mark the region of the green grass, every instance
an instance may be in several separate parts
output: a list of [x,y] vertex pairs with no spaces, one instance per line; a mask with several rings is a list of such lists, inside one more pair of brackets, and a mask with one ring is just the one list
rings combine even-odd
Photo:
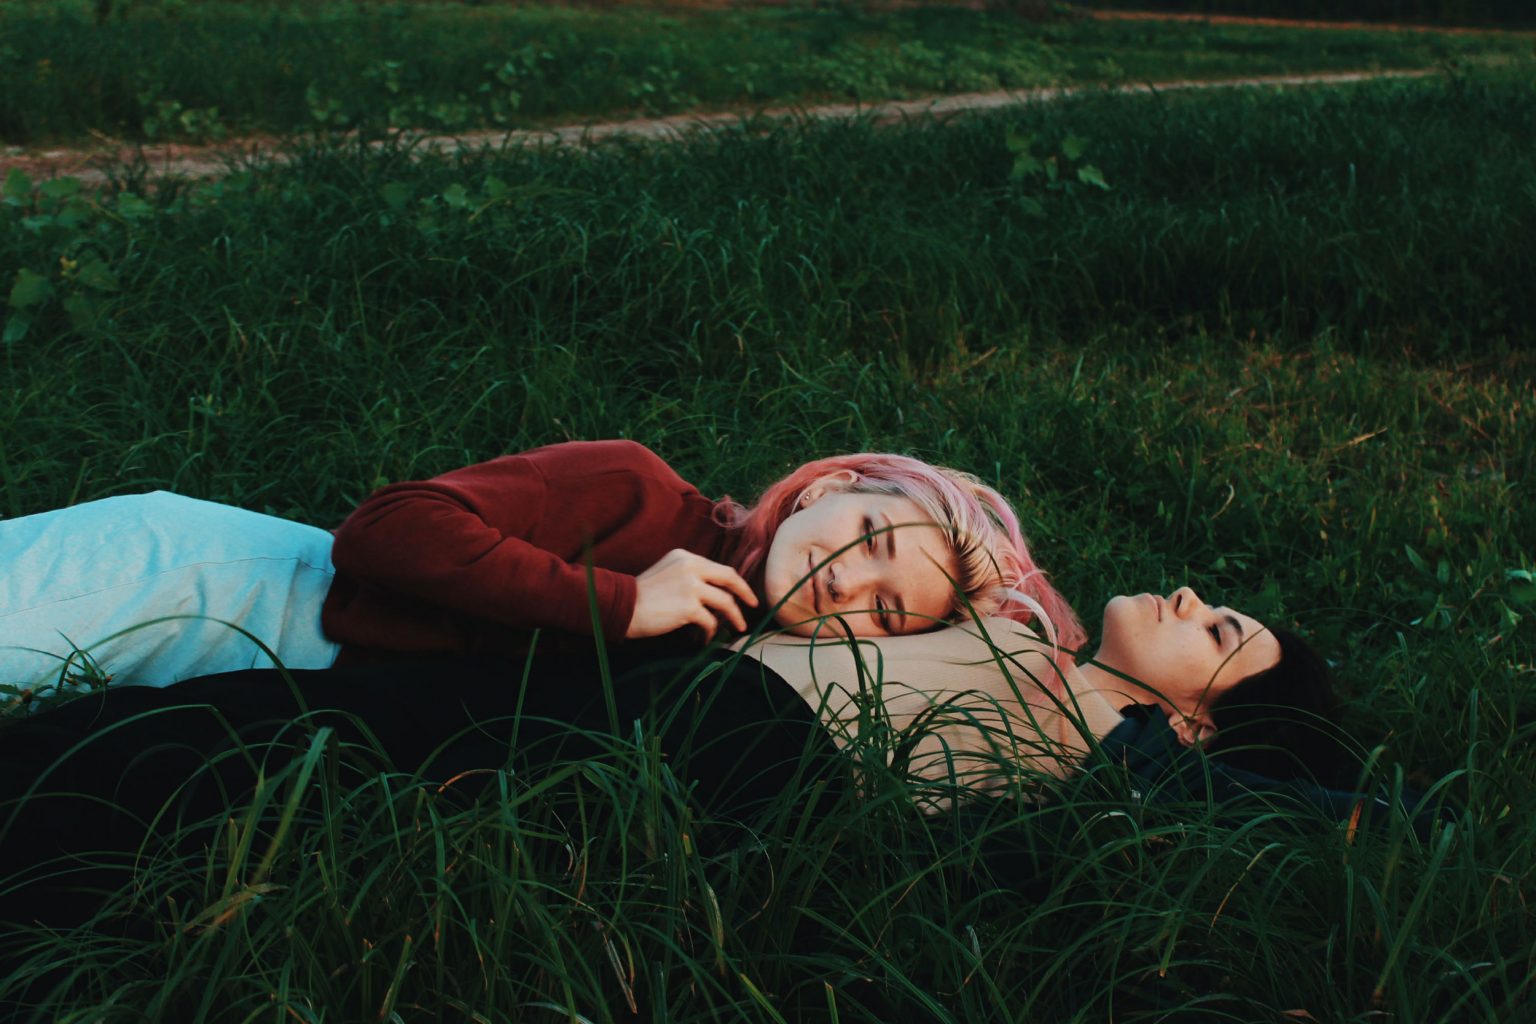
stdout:
[[878,100],[933,94],[1087,83],[1229,77],[1342,69],[1429,68],[1445,64],[1531,59],[1533,39],[1380,32],[1310,33],[1284,29],[1104,23],[1070,18],[1044,23],[1000,14],[941,7],[866,14],[849,7],[677,11],[423,4],[200,5],[139,4],[98,23],[83,5],[0,4],[0,140],[22,144],[101,133],[131,139],[215,138],[230,133],[295,131],[323,126],[444,130],[532,126],[649,114],[803,104],[829,100]]
[[[13,938],[78,965],[77,982],[39,1017],[206,1019],[631,1019],[627,991],[647,1019],[1256,1021],[1303,1009],[1318,1020],[1517,1021],[1532,1012],[1533,639],[1536,413],[1532,343],[1533,95],[1528,74],[1506,71],[1329,92],[1092,99],[935,125],[755,125],[666,147],[632,143],[440,157],[316,144],[288,167],[252,166],[216,184],[144,188],[131,167],[105,197],[10,188],[0,238],[12,305],[0,387],[0,504],[9,515],[158,486],[329,525],[375,485],[562,438],[629,435],[652,446],[707,492],[747,496],[803,458],[852,448],[897,448],[978,472],[1017,500],[1040,560],[1086,616],[1112,593],[1189,583],[1270,621],[1299,623],[1339,665],[1351,730],[1378,758],[1373,777],[1443,790],[1464,806],[1455,825],[1424,844],[1395,824],[1353,835],[1289,809],[1233,823],[1211,808],[1139,806],[1114,771],[1094,773],[1042,808],[984,807],[962,822],[921,819],[899,780],[877,772],[835,823],[704,852],[686,846],[666,768],[635,746],[600,766],[568,766],[593,815],[550,818],[549,792],[516,778],[509,799],[467,808],[393,780],[335,792],[275,779],[268,829],[287,812],[302,824],[274,852],[268,890],[216,929],[175,926],[230,897],[230,852],[150,852],[141,907],[174,888],[180,909],[149,938]],[[1023,134],[1070,172],[1092,162],[1111,190],[1017,163]]]

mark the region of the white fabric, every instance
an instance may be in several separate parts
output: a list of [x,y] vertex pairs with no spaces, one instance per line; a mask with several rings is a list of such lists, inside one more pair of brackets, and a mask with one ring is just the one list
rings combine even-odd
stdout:
[[113,683],[164,685],[192,676],[273,664],[254,641],[224,622],[234,623],[261,640],[287,668],[323,668],[333,664],[339,647],[320,631],[320,608],[335,573],[330,558],[332,535],[321,529],[232,507],[162,492],[103,499],[59,510],[0,522],[0,683],[37,687],[81,675],[80,648]]

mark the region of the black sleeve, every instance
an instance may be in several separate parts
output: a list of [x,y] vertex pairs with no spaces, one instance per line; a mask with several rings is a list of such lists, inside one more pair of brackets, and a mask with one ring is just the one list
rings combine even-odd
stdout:
[[[344,787],[390,771],[455,788],[470,799],[492,794],[496,768],[532,773],[557,762],[626,756],[638,744],[656,748],[705,831],[725,835],[731,822],[759,826],[767,813],[803,814],[809,798],[824,808],[846,791],[839,753],[813,712],[783,680],[754,660],[723,655],[660,659],[617,649],[608,665],[606,687],[596,654],[548,654],[522,662],[458,659],[287,673],[259,669],[199,678],[171,686],[111,688],[0,728],[0,920],[45,920],[64,924],[91,910],[90,898],[73,891],[81,887],[108,888],[150,834],[179,835],[194,850],[231,807],[249,798],[259,773],[271,778],[323,740]],[[46,866],[86,851],[93,856],[65,879]]]

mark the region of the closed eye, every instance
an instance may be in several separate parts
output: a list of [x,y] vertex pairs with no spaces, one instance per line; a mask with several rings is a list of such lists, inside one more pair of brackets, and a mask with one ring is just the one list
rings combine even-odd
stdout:
[[1222,643],[1222,639],[1219,626],[1212,625],[1214,626],[1208,627],[1208,631],[1212,636],[1218,647],[1221,647]]
[[865,544],[867,551],[873,555],[876,551],[877,543],[874,534],[874,525],[872,519],[866,516],[863,520],[862,527],[862,531],[865,535]]

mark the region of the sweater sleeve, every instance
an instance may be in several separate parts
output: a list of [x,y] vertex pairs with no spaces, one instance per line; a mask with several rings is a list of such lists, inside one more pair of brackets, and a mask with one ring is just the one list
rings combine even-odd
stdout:
[[637,588],[634,574],[586,565],[583,555],[604,523],[584,523],[600,507],[601,478],[571,493],[553,493],[547,472],[553,459],[538,459],[538,452],[498,458],[424,481],[391,485],[374,493],[344,522],[336,534],[332,558],[338,571],[361,584],[427,602],[441,608],[518,629],[547,627],[573,633],[593,633],[588,581],[596,595],[598,615],[605,636],[623,638],[632,616]]

